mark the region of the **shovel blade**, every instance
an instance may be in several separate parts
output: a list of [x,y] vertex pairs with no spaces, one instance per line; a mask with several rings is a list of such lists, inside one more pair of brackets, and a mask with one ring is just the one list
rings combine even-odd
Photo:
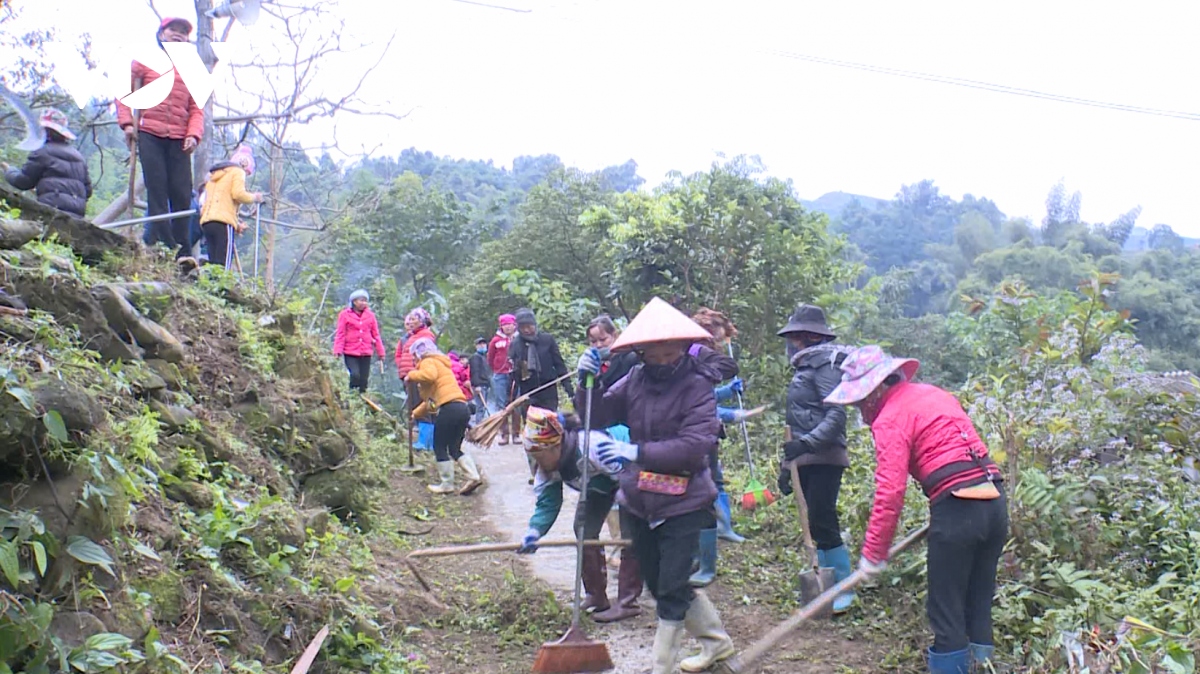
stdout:
[[[824,567],[818,570],[810,569],[801,572],[798,578],[800,593],[801,604],[807,605],[811,603],[825,591],[835,585],[834,568]],[[813,617],[815,619],[824,620],[831,619],[833,615],[832,604]]]

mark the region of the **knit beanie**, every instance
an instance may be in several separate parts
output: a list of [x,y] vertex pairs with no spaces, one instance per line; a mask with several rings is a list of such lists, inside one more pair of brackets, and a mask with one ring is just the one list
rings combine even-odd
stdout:
[[516,324],[517,322],[515,315],[510,314],[503,314],[498,317],[498,323],[502,326],[508,324]]
[[353,292],[349,297],[349,304],[352,306],[355,300],[361,298],[369,302],[369,296],[368,292],[364,289],[358,289]]
[[409,349],[410,352],[415,359],[419,360],[429,355],[441,353],[434,341],[428,338],[421,338],[413,342]]
[[525,325],[536,325],[536,320],[533,311],[527,308],[520,308],[515,314],[516,322],[518,326]]

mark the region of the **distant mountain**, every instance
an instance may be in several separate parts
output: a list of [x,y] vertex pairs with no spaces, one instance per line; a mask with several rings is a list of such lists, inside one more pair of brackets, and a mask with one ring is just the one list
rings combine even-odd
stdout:
[[[1139,226],[1135,226],[1131,232],[1124,246],[1124,251],[1136,251],[1149,249],[1148,239],[1151,229]],[[1200,245],[1200,239],[1181,236],[1185,246],[1190,248]]]
[[869,210],[874,210],[887,203],[887,200],[867,196],[848,193],[838,191],[825,194],[815,200],[811,201],[801,199],[801,205],[810,210],[824,213],[832,219],[836,218],[853,200],[858,200],[863,207]]

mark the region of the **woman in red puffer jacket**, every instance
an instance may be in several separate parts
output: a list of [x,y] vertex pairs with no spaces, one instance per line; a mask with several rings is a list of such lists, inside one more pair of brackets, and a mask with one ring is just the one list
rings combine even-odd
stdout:
[[[191,208],[193,184],[190,156],[203,136],[204,112],[192,97],[180,76],[172,69],[173,86],[166,99],[155,107],[140,111],[136,129],[133,111],[118,100],[117,105],[118,124],[125,134],[128,143],[135,143],[140,156],[146,192],[148,216],[184,211]],[[177,258],[189,255],[188,234],[189,216],[151,223],[151,243],[160,242],[177,252]],[[192,29],[191,23],[182,18],[168,17],[163,19],[156,37],[160,48],[164,42],[187,42]],[[131,74],[136,88],[138,82],[143,87],[158,79],[161,75],[140,62],[133,61]]]

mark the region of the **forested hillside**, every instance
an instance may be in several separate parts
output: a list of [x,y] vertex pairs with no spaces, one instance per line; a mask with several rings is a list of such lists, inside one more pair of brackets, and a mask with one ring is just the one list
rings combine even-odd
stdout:
[[[1081,221],[1082,195],[1050,184],[1040,222],[1010,218],[986,197],[948,198],[931,179],[898,187],[890,201],[836,192],[806,203],[807,187],[774,175],[756,156],[722,158],[703,171],[641,177],[635,158],[594,172],[568,166],[553,154],[497,160],[445,157],[415,146],[394,156],[335,158],[260,120],[215,126],[214,160],[246,141],[263,163],[247,185],[268,195],[258,225],[252,210],[237,244],[240,269],[181,276],[164,253],[140,245],[140,227],[105,233],[6,189],[0,204],[0,288],[15,309],[0,320],[0,672],[285,672],[322,623],[333,632],[314,672],[527,672],[533,649],[565,628],[562,598],[513,559],[447,563],[428,593],[405,572],[402,554],[424,546],[510,538],[495,501],[432,497],[417,477],[401,472],[405,431],[345,390],[344,366],[330,354],[335,326],[352,290],[367,289],[389,353],[368,394],[398,417],[406,416],[391,353],[412,307],[429,310],[442,348],[464,351],[496,331],[498,315],[529,306],[572,365],[586,346],[585,327],[600,312],[624,323],[656,295],[687,311],[711,306],[732,316],[747,405],[773,406],[749,424],[751,460],[768,477],[779,469],[784,395],[791,372],[778,331],[799,302],[821,305],[843,344],[876,344],[921,361],[920,377],[957,394],[1005,473],[1012,521],[995,603],[997,661],[1012,672],[1195,672],[1200,638],[1200,416],[1196,373],[1200,361],[1200,248],[1165,224],[1139,223],[1139,206],[1106,224]],[[892,564],[848,616],[801,633],[764,671],[901,671],[924,670],[923,556],[909,554]],[[714,596],[740,649],[797,606],[796,573],[807,565],[791,503],[736,514],[747,543],[723,550]],[[47,63],[32,63],[10,77],[38,108],[55,103],[67,111],[96,186],[86,214],[93,219],[129,190],[129,153],[103,101],[81,112],[55,87]],[[860,546],[874,495],[872,437],[854,412],[840,510],[852,549]],[[731,494],[740,494],[751,480],[738,435],[721,445]],[[0,160],[22,164],[20,117],[0,108]],[[912,529],[927,519],[927,500],[911,485],[901,527]],[[511,499],[525,487],[524,456],[518,456],[518,483],[494,483],[485,499]],[[485,474],[518,448],[478,448]],[[591,633],[641,639],[647,629],[610,632]],[[135,205],[107,221],[141,214]]]

